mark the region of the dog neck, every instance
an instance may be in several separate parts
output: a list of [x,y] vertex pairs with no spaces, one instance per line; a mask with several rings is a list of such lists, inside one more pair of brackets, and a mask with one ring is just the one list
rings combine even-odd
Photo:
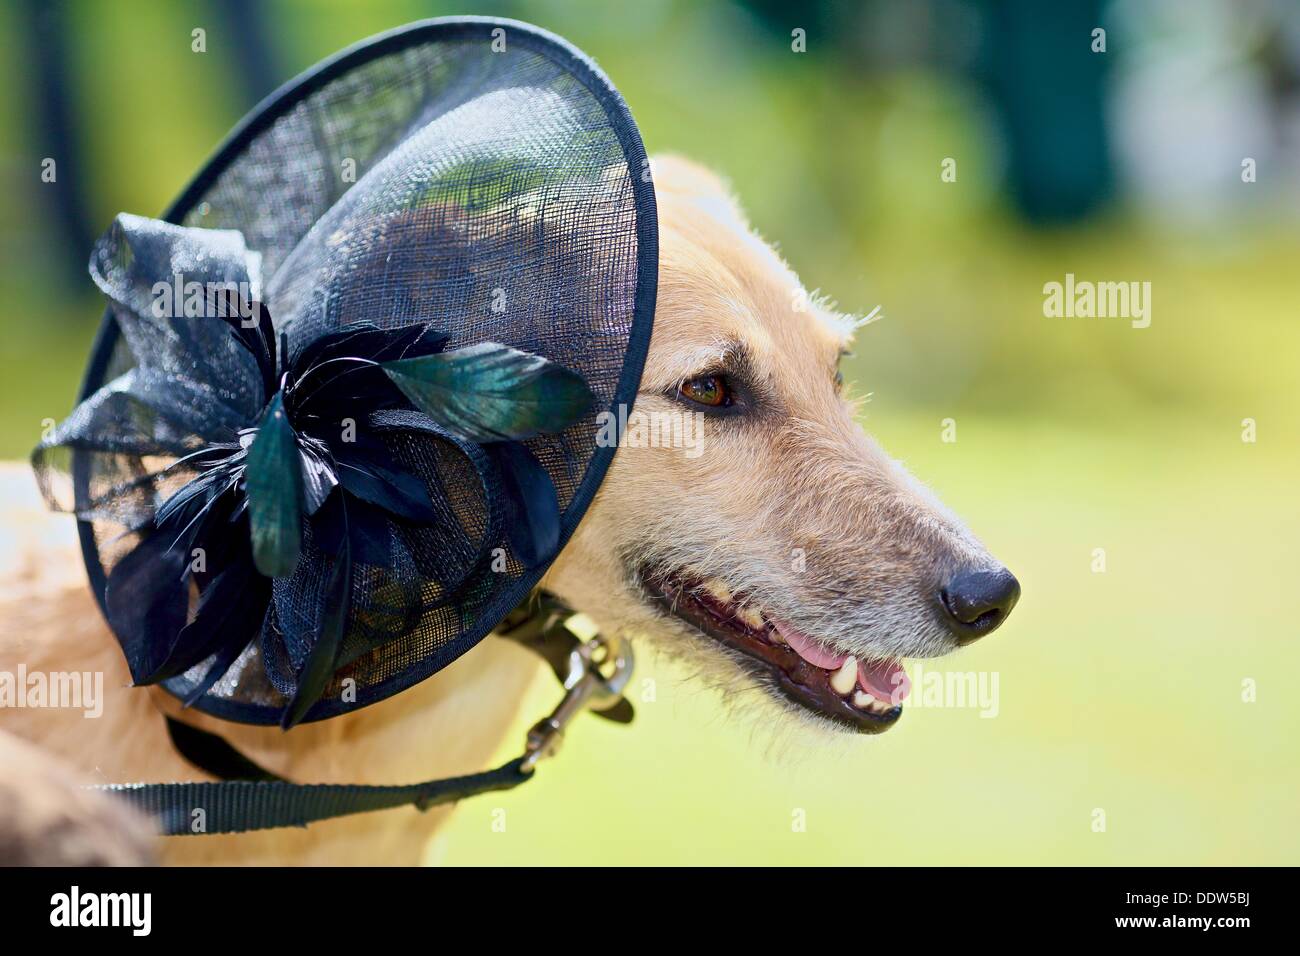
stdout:
[[177,700],[159,688],[150,690],[160,712],[219,736],[266,769],[295,782],[393,784],[472,773],[485,768],[503,743],[517,716],[525,693],[540,670],[537,658],[509,642],[492,636],[433,677],[383,701],[343,715],[296,727],[287,733],[276,727],[237,724],[181,708]]

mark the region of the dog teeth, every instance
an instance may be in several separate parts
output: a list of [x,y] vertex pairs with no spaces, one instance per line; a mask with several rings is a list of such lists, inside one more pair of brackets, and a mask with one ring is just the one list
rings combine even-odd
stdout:
[[765,622],[761,612],[754,608],[746,606],[738,608],[733,612],[733,616],[753,630],[760,631],[764,628]]
[[894,708],[890,703],[876,699],[870,694],[859,691],[854,693],[852,703],[856,708],[880,715],[890,712]]
[[858,668],[858,661],[852,657],[848,657],[837,671],[831,676],[830,685],[837,694],[844,696],[848,695],[853,689],[856,683]]
[[862,691],[854,692],[852,700],[853,705],[859,709],[866,710],[872,709],[872,705],[878,703],[873,696]]
[[771,626],[767,631],[767,636],[773,643],[781,645],[786,645],[787,641],[777,628]]

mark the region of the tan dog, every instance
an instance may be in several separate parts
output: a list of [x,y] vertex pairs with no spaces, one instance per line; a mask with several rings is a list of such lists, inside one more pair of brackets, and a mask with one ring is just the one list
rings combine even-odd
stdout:
[[[998,626],[1018,597],[1018,585],[947,511],[862,433],[840,391],[836,365],[852,330],[852,322],[807,301],[794,274],[750,229],[719,180],[681,159],[664,158],[654,164],[661,239],[659,293],[653,338],[635,413],[698,426],[692,448],[623,446],[582,525],[543,583],[606,630],[645,637],[693,660],[734,703],[776,700],[801,721],[871,734],[896,721],[903,680],[896,659],[940,655]],[[182,713],[165,693],[131,689],[125,663],[86,586],[69,518],[45,514],[29,476],[14,472],[5,481],[31,490],[6,497],[5,527],[24,542],[16,572],[5,578],[0,608],[0,671],[101,671],[105,675],[102,717],[86,720],[78,710],[0,710],[2,728],[62,756],[92,782],[202,779],[171,747],[160,712]],[[183,719],[217,732],[266,767],[301,782],[404,783],[484,769],[516,714],[517,702],[539,668],[533,657],[506,642],[492,638],[431,679],[373,707],[292,730],[231,724],[186,711]],[[165,857],[174,862],[283,863],[416,863],[428,836],[448,811],[401,809],[283,830],[229,837],[185,837],[166,840]]]

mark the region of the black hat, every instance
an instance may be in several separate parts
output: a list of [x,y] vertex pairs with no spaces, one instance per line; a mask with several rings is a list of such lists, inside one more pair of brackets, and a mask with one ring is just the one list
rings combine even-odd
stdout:
[[332,57],[273,94],[241,122],[161,221],[121,214],[93,251],[90,273],[110,301],[77,407],[32,456],[50,504],[77,514],[89,577],[137,683],[157,683],[200,710],[238,722],[291,724],[334,716],[386,698],[433,674],[480,642],[534,588],[587,511],[617,447],[606,426],[634,401],[650,339],[657,275],[657,214],[644,146],[622,98],[595,64],[567,42],[527,24],[485,17],[424,21],[375,37]]

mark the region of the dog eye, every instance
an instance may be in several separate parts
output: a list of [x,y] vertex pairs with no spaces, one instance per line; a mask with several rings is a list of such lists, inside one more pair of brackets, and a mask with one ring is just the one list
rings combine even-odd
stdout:
[[684,382],[679,389],[679,396],[690,401],[709,407],[724,407],[732,404],[731,390],[725,377],[718,375],[705,375]]

